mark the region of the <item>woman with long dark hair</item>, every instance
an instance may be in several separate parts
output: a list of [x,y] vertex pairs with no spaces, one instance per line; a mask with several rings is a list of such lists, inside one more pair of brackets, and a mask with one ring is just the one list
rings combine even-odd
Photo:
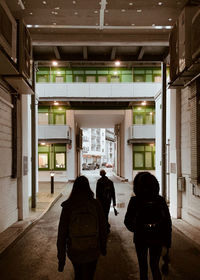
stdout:
[[164,246],[168,252],[171,245],[171,220],[168,208],[164,198],[159,195],[159,184],[155,176],[148,172],[140,172],[135,176],[133,189],[136,196],[131,197],[126,213],[124,222],[127,229],[134,233],[134,240],[140,271],[140,280],[148,280],[148,253],[150,258],[150,266],[153,278],[153,280],[161,280],[162,278],[159,266],[159,262],[161,255],[161,251]]
[[107,226],[104,214],[100,204],[94,197],[94,194],[90,187],[88,179],[84,176],[79,176],[75,181],[69,198],[61,204],[62,208],[59,225],[57,243],[59,265],[57,270],[63,271],[66,259],[66,252],[73,265],[75,274],[75,280],[92,280],[94,276],[98,259],[101,254],[106,255]]

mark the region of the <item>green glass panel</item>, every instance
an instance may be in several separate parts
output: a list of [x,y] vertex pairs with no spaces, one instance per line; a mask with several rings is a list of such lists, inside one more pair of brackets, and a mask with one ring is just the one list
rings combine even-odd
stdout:
[[79,83],[84,82],[84,77],[82,76],[75,76],[74,78],[75,82],[81,82]]
[[44,146],[46,145],[42,146],[44,145],[39,145],[38,148],[38,152],[49,152],[49,146]]
[[55,82],[58,83],[64,83],[65,81],[65,77],[60,75],[59,76],[55,76]]
[[108,74],[108,70],[97,70],[97,74],[102,74],[103,75]]
[[63,114],[55,114],[55,124],[58,125],[64,125],[65,123],[65,115]]
[[120,77],[118,76],[111,76],[110,82],[113,83],[119,83],[120,81]]
[[150,113],[146,113],[145,120],[145,124],[153,124],[153,116],[151,111]]
[[146,112],[154,112],[155,111],[155,107],[146,107]]
[[70,82],[69,83],[73,82],[73,75],[66,75],[66,82]]
[[134,81],[137,82],[145,82],[145,75],[134,75]]
[[133,148],[134,151],[144,151],[144,146],[138,145],[134,145]]
[[59,169],[64,169],[66,168],[65,157],[65,153],[56,153],[55,156],[55,167]]
[[37,82],[40,83],[47,83],[48,81],[48,75],[37,75]]
[[42,112],[40,113],[45,112],[49,112],[49,109],[51,109],[47,106],[43,106],[45,107],[38,107],[38,112]]
[[147,75],[148,74],[152,74],[153,71],[151,70],[153,69],[149,69],[145,71]]
[[39,169],[47,169],[49,168],[48,159],[48,153],[39,153],[38,158],[38,165]]
[[134,69],[134,74],[145,74],[145,70],[143,69]]
[[152,149],[155,153],[155,145],[152,145]]
[[153,69],[153,74],[157,74],[161,75],[161,70],[159,69]]
[[146,82],[152,82],[153,80],[152,75],[146,75]]
[[74,70],[73,73],[76,74],[84,74],[84,70]]
[[149,153],[152,149],[150,145],[146,145],[145,147],[145,151],[149,151]]
[[114,75],[118,75],[122,72],[119,70],[109,70],[109,74]]
[[48,125],[49,119],[49,113],[42,113],[38,112],[38,124],[41,125]]
[[152,168],[152,153],[150,152],[145,152],[145,168]]
[[94,76],[86,76],[86,82],[92,83],[96,82],[96,76],[92,75]]
[[85,74],[91,74],[96,75],[96,70],[85,70]]
[[53,112],[56,113],[65,113],[66,111],[66,107],[56,106],[52,108]]
[[121,82],[133,82],[133,78],[132,75],[122,75],[121,78]]
[[55,152],[66,152],[66,145],[65,144],[63,145],[56,145],[54,146],[55,150]]
[[104,83],[108,81],[108,77],[106,76],[100,75],[102,76],[98,76],[98,82],[100,83]]
[[135,124],[139,125],[144,123],[144,118],[143,114],[134,114],[134,124]]
[[137,168],[144,168],[143,153],[134,153],[134,167]]
[[132,70],[121,70],[122,75],[132,75]]
[[66,70],[66,74],[69,75],[67,74],[72,74],[72,70]]

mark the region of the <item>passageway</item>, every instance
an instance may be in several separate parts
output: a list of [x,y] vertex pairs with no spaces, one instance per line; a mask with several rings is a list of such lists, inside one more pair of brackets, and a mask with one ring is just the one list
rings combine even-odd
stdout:
[[[60,205],[63,200],[65,200],[71,189],[71,185],[67,183],[65,194],[43,217],[43,218],[28,231],[0,260],[0,274],[2,280],[73,280],[73,267],[68,259],[63,273],[57,272],[56,244],[57,232],[57,227],[61,208]],[[128,183],[122,183],[112,175],[110,170],[107,175],[114,180],[116,190],[119,215],[117,217],[110,213],[111,231],[108,240],[108,252],[106,257],[101,257],[98,264],[95,280],[118,280],[139,279],[137,261],[132,240],[132,234],[126,230],[123,224],[124,216],[129,198],[132,193],[132,186]],[[169,279],[177,280],[200,279],[199,262],[200,250],[194,247],[193,243],[178,232],[174,230],[173,235],[173,246],[171,252],[171,273]],[[95,190],[96,179],[99,177],[97,172],[90,172],[86,171],[82,173],[89,176],[90,183],[93,190]]]

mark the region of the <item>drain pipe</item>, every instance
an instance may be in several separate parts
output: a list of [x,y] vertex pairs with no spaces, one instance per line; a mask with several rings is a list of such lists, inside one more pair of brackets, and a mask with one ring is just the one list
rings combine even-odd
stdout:
[[165,199],[166,197],[166,63],[164,62],[161,63],[162,77],[162,132],[162,154],[162,174],[161,178],[162,188],[162,195]]

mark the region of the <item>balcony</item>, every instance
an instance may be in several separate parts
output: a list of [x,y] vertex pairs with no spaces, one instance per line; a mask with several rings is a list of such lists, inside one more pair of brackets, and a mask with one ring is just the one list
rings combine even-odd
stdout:
[[151,124],[153,125],[133,125],[129,127],[129,138],[128,142],[129,144],[134,143],[138,143],[143,142],[143,143],[155,142],[155,124]]
[[36,83],[36,92],[41,99],[44,98],[82,98],[84,95],[84,98],[140,98],[144,97],[149,98],[153,98],[158,92],[161,88],[161,83],[145,82],[139,83]]
[[58,143],[66,143],[70,144],[71,142],[71,127],[70,127],[67,125],[39,125],[38,128],[38,138],[40,142],[43,141],[51,143],[55,142]]

